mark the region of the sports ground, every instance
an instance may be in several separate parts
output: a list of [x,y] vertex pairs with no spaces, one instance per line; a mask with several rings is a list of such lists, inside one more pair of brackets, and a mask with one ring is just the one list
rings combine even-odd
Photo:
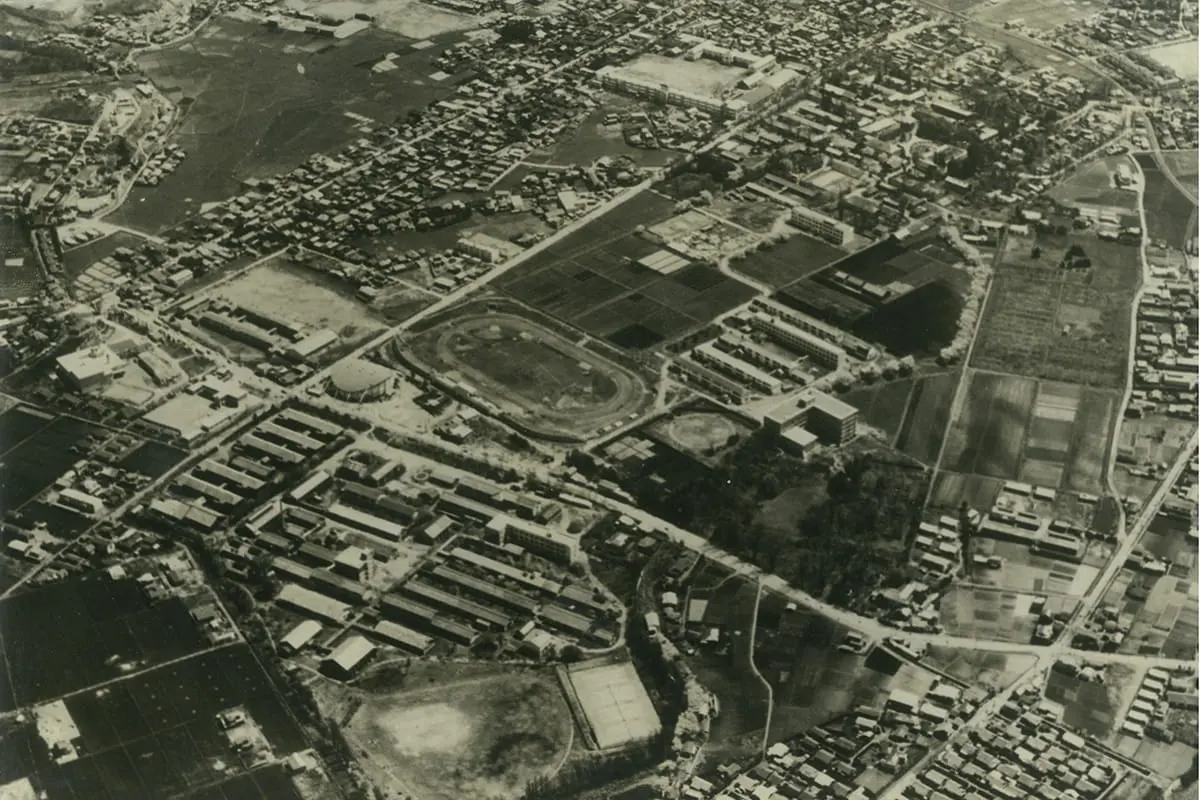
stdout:
[[412,354],[423,364],[438,371],[445,378],[467,384],[475,390],[486,390],[486,395],[532,429],[551,433],[583,436],[637,413],[652,399],[648,384],[633,372],[524,317],[509,313],[469,313],[451,317],[414,337],[409,343]]
[[394,786],[403,786],[407,792],[434,800],[456,800],[460,798],[517,798],[530,778],[553,771],[572,747],[574,731],[570,710],[552,674],[541,670],[510,671],[457,680],[430,680],[430,684],[394,692],[368,694],[347,728],[347,735],[374,768],[389,775]]

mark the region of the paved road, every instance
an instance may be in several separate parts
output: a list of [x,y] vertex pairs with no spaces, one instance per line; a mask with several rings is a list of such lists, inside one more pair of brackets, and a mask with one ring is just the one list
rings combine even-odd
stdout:
[[[987,640],[957,635],[903,632],[868,617],[829,604],[787,583],[783,578],[769,573],[717,547],[698,535],[673,525],[642,509],[595,492],[586,492],[573,487],[575,493],[587,496],[595,502],[663,532],[673,541],[699,553],[746,578],[761,582],[762,586],[839,624],[878,640],[890,637],[902,638],[914,644],[1007,654],[1027,654],[1050,657],[1072,654],[1089,661],[1172,668],[1192,664],[1195,660],[1175,659],[1127,654],[1072,650],[1066,635],[1053,645]],[[1114,559],[1103,574],[1105,580],[1097,583],[1084,602],[1085,607],[1093,608],[1103,596],[1107,583],[1118,573],[1133,545],[1121,548],[1125,557]],[[1186,448],[1172,471],[1173,476],[1190,460],[1191,450]],[[1150,516],[1139,518],[1139,526],[1133,530],[1135,540],[1149,523]],[[1159,505],[1167,494],[1164,490],[1156,499]]]

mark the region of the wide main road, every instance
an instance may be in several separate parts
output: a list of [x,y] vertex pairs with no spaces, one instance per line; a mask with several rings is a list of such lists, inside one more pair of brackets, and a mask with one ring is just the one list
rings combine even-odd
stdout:
[[[1194,664],[1194,660],[1172,659],[1151,656],[1076,650],[1070,648],[1067,632],[1051,645],[998,641],[946,634],[917,633],[900,631],[872,618],[830,604],[792,586],[779,576],[771,574],[713,545],[701,536],[673,525],[640,508],[596,492],[589,492],[573,486],[572,491],[664,533],[668,538],[748,579],[760,581],[762,586],[832,621],[875,639],[899,637],[913,644],[1007,654],[1025,654],[1054,657],[1070,654],[1095,662],[1128,664],[1132,666],[1159,666],[1171,668]],[[1171,484],[1191,457],[1191,448],[1181,453],[1172,468],[1169,482],[1165,482],[1130,534],[1129,541],[1136,542],[1166,497]],[[1090,609],[1102,598],[1107,585],[1120,570],[1134,545],[1124,544],[1104,572],[1104,580],[1097,582],[1085,602]]]
[[1120,544],[1080,605],[1072,623],[1064,633],[1062,639],[1067,639],[1070,634],[1091,615],[1102,599],[1147,530],[1184,470],[1192,459],[1200,437],[1200,432],[1194,431],[1186,444],[1181,450],[1155,491],[1141,509],[1135,522],[1126,532]]

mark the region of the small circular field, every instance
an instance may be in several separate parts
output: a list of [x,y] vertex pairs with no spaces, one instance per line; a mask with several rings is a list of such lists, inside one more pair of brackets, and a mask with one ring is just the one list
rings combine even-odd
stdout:
[[733,436],[744,437],[750,430],[749,426],[721,413],[705,411],[691,411],[661,422],[656,426],[660,435],[677,449],[700,456],[711,456],[725,448]]

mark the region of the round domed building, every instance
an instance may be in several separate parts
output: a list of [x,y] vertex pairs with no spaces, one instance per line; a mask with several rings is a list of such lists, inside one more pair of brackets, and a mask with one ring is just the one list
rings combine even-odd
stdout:
[[342,400],[353,402],[366,402],[381,399],[390,395],[394,391],[395,377],[393,371],[381,365],[363,359],[355,358],[341,361],[332,367],[326,385],[327,392],[332,396]]

